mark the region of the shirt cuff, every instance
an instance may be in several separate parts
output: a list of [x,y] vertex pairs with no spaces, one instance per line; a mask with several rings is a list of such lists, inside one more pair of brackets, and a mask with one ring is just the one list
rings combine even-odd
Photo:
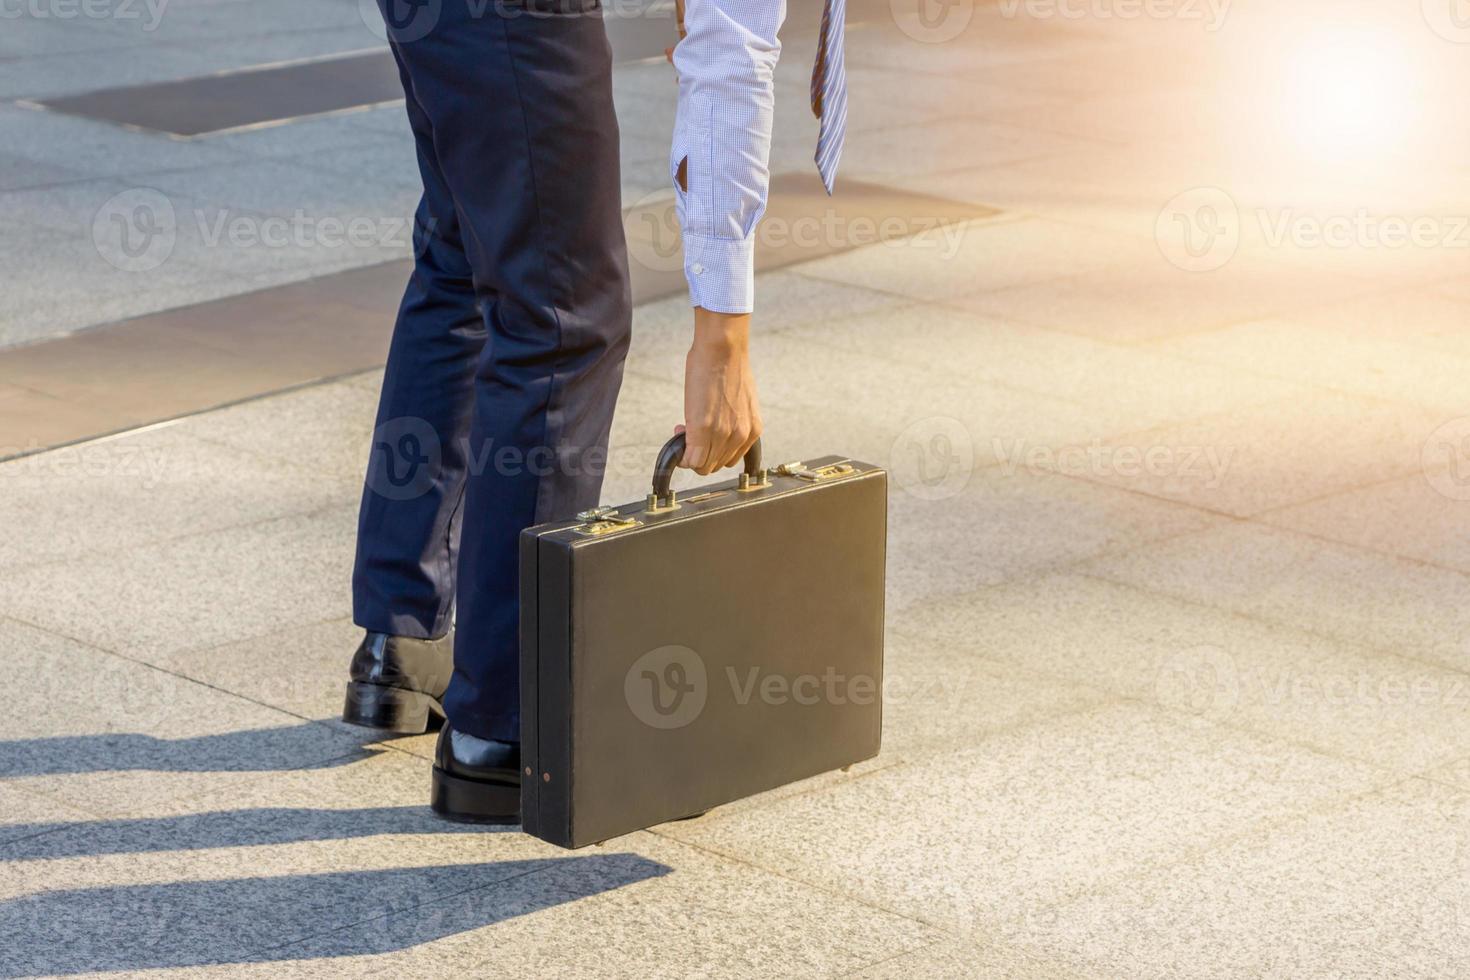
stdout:
[[691,305],[720,313],[740,314],[753,312],[754,290],[754,235],[739,239],[710,237],[684,232],[684,269],[690,292]]

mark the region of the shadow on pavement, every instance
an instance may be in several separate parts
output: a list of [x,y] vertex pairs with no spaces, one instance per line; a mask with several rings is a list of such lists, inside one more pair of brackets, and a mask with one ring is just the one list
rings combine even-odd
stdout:
[[120,771],[206,772],[236,772],[308,770],[343,766],[371,755],[364,746],[395,736],[362,730],[357,752],[344,748],[344,731],[311,720],[294,726],[246,730],[175,739],[132,733],[105,733],[93,735],[47,737],[0,742],[0,778],[6,778]]
[[426,805],[351,809],[319,809],[295,807],[274,807],[199,813],[168,817],[14,824],[4,827],[5,840],[0,841],[0,863],[92,856],[198,850],[226,847],[243,847],[358,838],[384,835],[484,833],[519,829],[515,827],[484,826],[446,821],[435,817]]
[[487,863],[118,886],[47,891],[0,904],[0,977],[273,962],[386,953],[408,948],[663,875],[672,869],[630,853]]

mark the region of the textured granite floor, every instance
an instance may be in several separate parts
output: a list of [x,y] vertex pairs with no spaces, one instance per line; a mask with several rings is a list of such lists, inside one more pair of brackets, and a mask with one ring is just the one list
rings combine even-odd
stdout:
[[[1387,14],[1377,4],[895,4],[893,21],[855,29],[849,174],[1004,209],[950,237],[925,232],[924,214],[903,243],[871,246],[763,276],[755,350],[771,456],[840,451],[886,465],[892,473],[885,751],[867,765],[569,854],[510,831],[490,833],[432,820],[427,808],[429,737],[373,739],[337,720],[345,661],[355,641],[347,590],[356,504],[379,376],[374,372],[0,465],[0,651],[9,665],[6,711],[0,712],[0,977],[111,972],[163,976],[1461,977],[1470,972],[1470,175],[1458,23],[1432,3]],[[0,345],[398,253],[211,246],[187,235],[162,270],[137,278],[92,247],[97,207],[143,184],[162,189],[181,211],[235,209],[242,215],[405,213],[413,198],[413,167],[398,110],[384,109],[184,144],[0,104]],[[199,72],[373,43],[352,3],[172,0],[155,35],[109,20],[24,16],[0,27],[0,92],[10,98]],[[642,498],[649,456],[675,422],[687,308],[673,299],[640,308],[604,497],[609,503]],[[660,189],[673,82],[662,65],[629,66],[618,77],[629,203]],[[1371,64],[1375,85],[1353,91],[1369,106],[1375,91],[1414,93],[1378,123],[1395,137],[1351,143],[1356,116],[1337,120],[1317,78],[1346,79]],[[803,165],[813,132],[800,104],[806,42],[793,38],[780,77],[781,170]],[[1386,246],[1394,221],[1422,230],[1414,243]],[[1345,75],[1319,49],[1355,51]]]

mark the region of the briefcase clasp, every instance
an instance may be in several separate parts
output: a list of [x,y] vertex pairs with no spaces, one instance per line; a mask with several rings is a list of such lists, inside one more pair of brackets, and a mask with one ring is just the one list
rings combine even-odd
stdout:
[[852,475],[857,471],[850,462],[838,462],[815,468],[808,468],[803,462],[796,461],[778,465],[774,471],[779,475],[797,478],[816,483]]
[[631,517],[622,517],[615,508],[608,506],[601,506],[579,512],[576,517],[584,523],[573,526],[572,530],[577,533],[592,536],[600,536],[642,525],[641,522]]

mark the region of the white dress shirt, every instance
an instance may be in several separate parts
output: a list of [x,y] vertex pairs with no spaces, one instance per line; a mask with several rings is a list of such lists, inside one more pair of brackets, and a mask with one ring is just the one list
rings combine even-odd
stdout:
[[[766,207],[769,178],[768,166],[774,110],[774,73],[781,49],[777,34],[786,14],[786,0],[685,0],[685,36],[673,49],[679,84],[679,99],[670,163],[684,245],[684,265],[692,305],[723,313],[750,313],[754,308],[754,231]],[[685,161],[686,190],[679,186],[680,163]]]

